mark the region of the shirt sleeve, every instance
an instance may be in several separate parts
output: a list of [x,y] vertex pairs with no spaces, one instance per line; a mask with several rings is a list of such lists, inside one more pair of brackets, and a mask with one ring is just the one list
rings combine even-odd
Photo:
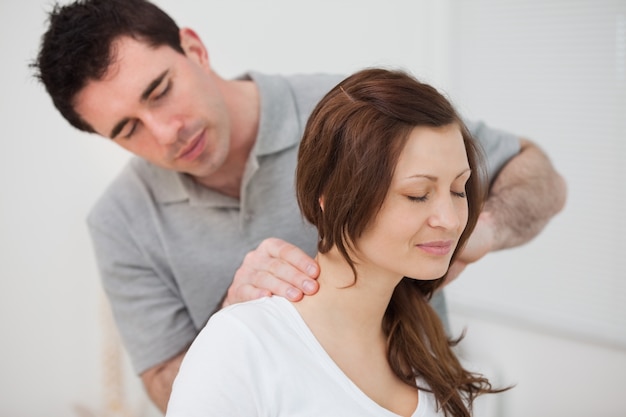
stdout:
[[486,161],[488,178],[490,184],[494,180],[504,165],[514,156],[520,152],[520,137],[507,132],[489,127],[483,121],[472,121],[464,120],[465,123],[473,137],[479,142],[484,153]]
[[139,374],[173,357],[188,347],[198,332],[183,301],[173,277],[167,270],[162,256],[147,250],[141,242],[143,238],[159,242],[158,236],[146,235],[156,228],[146,223],[145,203],[132,196],[143,191],[138,186],[125,184],[120,192],[119,186],[115,192],[107,191],[92,210],[87,221],[103,287],[107,295],[119,333],[130,356],[134,370]]

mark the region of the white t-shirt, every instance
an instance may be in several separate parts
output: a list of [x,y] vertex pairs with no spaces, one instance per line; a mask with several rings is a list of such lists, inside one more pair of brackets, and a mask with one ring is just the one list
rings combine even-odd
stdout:
[[[167,411],[166,417],[240,417],[265,416],[394,417],[398,416],[379,405],[363,393],[340,369],[321,346],[292,304],[282,297],[269,297],[258,300],[232,305],[215,314],[196,338],[185,357],[174,384]],[[418,406],[412,417],[444,416],[436,412],[434,396],[419,389]]]

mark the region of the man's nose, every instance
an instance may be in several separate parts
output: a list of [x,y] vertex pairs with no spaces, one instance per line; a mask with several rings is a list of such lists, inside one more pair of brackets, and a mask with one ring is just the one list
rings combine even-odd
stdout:
[[150,113],[145,123],[157,143],[164,145],[170,145],[178,140],[179,133],[183,125],[182,120],[178,117],[165,114],[162,111],[157,113]]

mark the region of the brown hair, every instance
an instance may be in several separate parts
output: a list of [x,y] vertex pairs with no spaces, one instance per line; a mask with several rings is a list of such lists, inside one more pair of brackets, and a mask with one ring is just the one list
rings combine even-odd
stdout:
[[[460,128],[472,174],[466,186],[469,213],[467,224],[452,258],[454,260],[474,229],[486,195],[484,166],[479,148],[449,101],[435,89],[403,72],[380,69],[367,69],[350,76],[330,91],[317,105],[308,121],[299,151],[296,178],[297,199],[304,217],[319,230],[318,251],[325,253],[335,246],[357,274],[348,252],[378,212],[386,196],[398,158],[413,128],[417,126],[440,127],[455,124]],[[449,417],[469,416],[474,398],[480,394],[501,391],[492,388],[487,379],[463,369],[451,348],[461,339],[448,340],[438,315],[428,302],[434,292],[443,282],[443,278],[427,281],[403,278],[395,290],[383,320],[383,327],[388,339],[388,360],[395,373],[408,384],[416,387],[416,377],[422,377],[429,387],[419,387],[433,392],[438,404]],[[320,207],[320,199],[323,195],[324,211]]]

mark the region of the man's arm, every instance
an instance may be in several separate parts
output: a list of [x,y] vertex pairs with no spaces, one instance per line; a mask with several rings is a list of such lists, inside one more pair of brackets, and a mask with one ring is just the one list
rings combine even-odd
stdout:
[[563,209],[566,199],[566,185],[564,179],[556,171],[546,154],[537,146],[528,140],[521,139],[521,152],[511,159],[502,169],[491,185],[488,197],[476,227],[465,248],[457,260],[451,267],[446,280],[448,283],[457,277],[468,264],[477,261],[489,252],[522,245],[538,235],[552,217]]
[[179,370],[182,361],[187,351],[187,349],[176,356],[159,365],[149,369],[141,374],[141,378],[145,388],[150,398],[160,411],[165,414],[172,388],[173,382]]
[[521,139],[521,149],[520,154],[513,158],[502,170],[492,185],[483,211],[491,220],[494,237],[492,251],[504,249],[521,245],[529,241],[540,233],[552,217],[561,211],[565,205],[567,189],[565,181],[561,175],[557,173],[548,157],[538,146],[527,140]]

